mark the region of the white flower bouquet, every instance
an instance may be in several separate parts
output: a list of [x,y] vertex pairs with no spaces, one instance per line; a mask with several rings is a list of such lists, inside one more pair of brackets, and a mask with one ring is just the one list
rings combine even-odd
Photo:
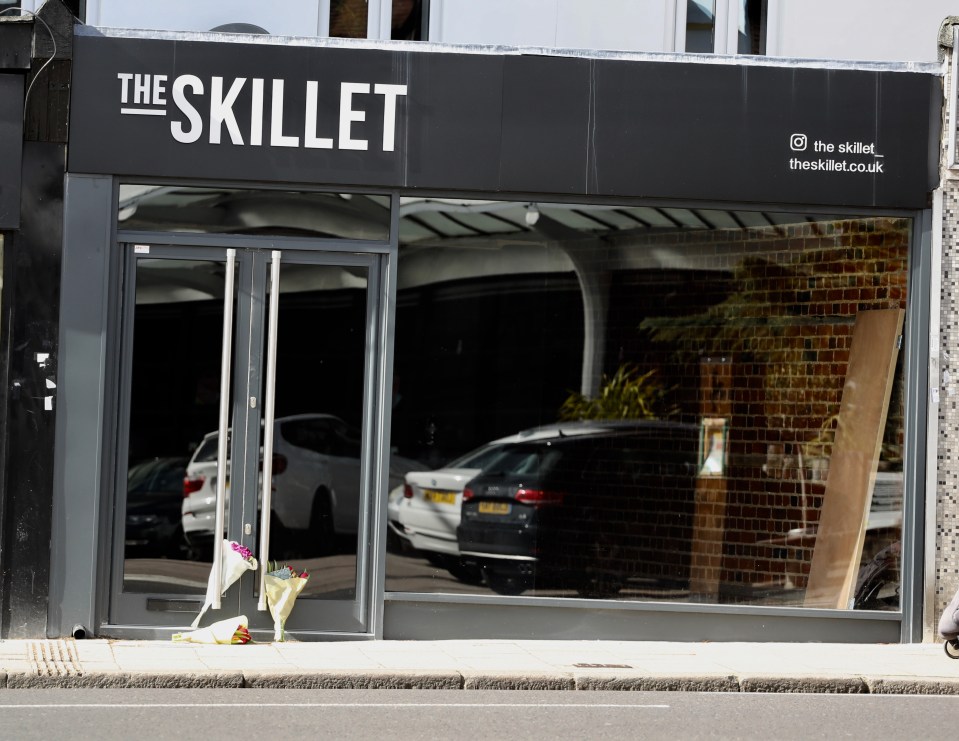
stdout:
[[[221,545],[222,550],[221,567],[221,595],[248,570],[256,570],[257,562],[250,549],[234,541],[222,540]],[[204,605],[190,627],[197,628],[203,616],[213,603],[215,596],[215,583],[213,569],[211,569]]]
[[264,587],[269,608],[274,620],[274,641],[280,642],[285,640],[285,623],[293,607],[297,596],[302,592],[309,578],[307,571],[300,573],[287,564],[280,568],[275,568],[264,575]]
[[218,644],[222,645],[243,644],[250,642],[251,638],[248,628],[248,618],[244,615],[219,621],[208,626],[194,631],[174,634],[171,639],[175,642],[186,642],[206,644]]

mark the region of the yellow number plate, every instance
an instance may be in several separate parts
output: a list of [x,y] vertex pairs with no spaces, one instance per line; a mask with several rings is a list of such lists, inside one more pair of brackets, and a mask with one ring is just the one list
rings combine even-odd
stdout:
[[480,502],[478,505],[478,512],[485,514],[491,514],[502,515],[509,514],[511,510],[511,506],[509,503],[501,502],[490,502]]
[[424,500],[431,502],[449,505],[454,505],[456,502],[456,492],[425,489],[423,491],[423,496]]

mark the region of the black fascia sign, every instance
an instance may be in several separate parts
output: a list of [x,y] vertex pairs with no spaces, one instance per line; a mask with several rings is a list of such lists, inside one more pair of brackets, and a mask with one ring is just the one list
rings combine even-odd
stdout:
[[23,77],[18,74],[0,74],[0,229],[18,229],[20,224],[21,169],[23,138],[23,100],[24,92]]
[[99,36],[95,30],[81,30],[76,38],[72,88],[69,168],[72,172],[126,176],[418,189],[746,202],[905,208],[924,207],[935,182],[940,97],[937,75],[910,71],[464,53]]

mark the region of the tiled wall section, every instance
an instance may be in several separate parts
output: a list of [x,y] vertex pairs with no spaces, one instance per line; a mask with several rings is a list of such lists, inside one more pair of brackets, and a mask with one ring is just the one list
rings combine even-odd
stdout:
[[[935,550],[935,594],[933,614],[925,617],[926,635],[935,630],[940,613],[959,587],[959,172],[950,172],[946,166],[948,133],[945,133],[942,146],[943,176],[942,185],[943,197],[940,329],[940,394],[937,464],[937,500]],[[943,108],[944,121],[943,132],[949,132],[951,127],[948,118],[949,105],[947,99]],[[950,81],[948,75],[943,84],[944,90],[949,90]]]

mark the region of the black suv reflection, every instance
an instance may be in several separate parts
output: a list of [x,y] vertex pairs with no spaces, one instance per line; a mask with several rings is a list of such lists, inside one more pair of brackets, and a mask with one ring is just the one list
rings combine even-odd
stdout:
[[628,579],[645,579],[672,585],[688,583],[695,483],[699,451],[697,426],[653,421],[612,428],[598,433],[505,445],[501,455],[465,486],[462,513],[457,533],[460,552],[483,568],[490,587],[501,594],[518,594],[530,588],[575,589],[581,596],[606,597],[616,594]]

